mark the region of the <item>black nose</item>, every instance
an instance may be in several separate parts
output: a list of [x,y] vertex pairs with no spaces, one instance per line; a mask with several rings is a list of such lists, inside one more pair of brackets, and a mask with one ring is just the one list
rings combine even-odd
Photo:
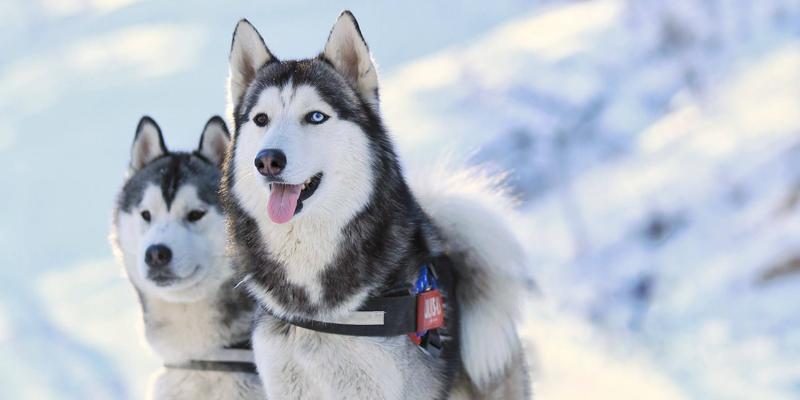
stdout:
[[258,153],[255,159],[255,165],[260,174],[267,177],[275,177],[280,174],[287,164],[286,156],[280,149],[265,149]]
[[156,269],[161,268],[165,266],[171,261],[172,255],[170,248],[162,244],[155,244],[157,245],[152,245],[147,248],[145,254],[145,261],[147,265],[151,268]]

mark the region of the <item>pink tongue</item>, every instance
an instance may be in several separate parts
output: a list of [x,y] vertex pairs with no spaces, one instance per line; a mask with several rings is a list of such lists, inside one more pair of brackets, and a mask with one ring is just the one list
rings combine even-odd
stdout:
[[287,222],[293,217],[301,190],[301,185],[273,184],[268,204],[268,213],[270,218],[273,222],[281,224]]

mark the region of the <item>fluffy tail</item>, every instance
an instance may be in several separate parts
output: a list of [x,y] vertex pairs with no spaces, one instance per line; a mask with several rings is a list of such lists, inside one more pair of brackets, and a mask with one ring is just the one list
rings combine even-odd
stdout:
[[461,354],[469,379],[479,388],[487,388],[508,372],[521,351],[516,329],[525,282],[528,277],[525,252],[510,227],[509,221],[513,216],[512,205],[499,180],[473,170],[446,172],[446,168],[437,168],[433,174],[429,170],[419,179],[412,179],[411,187],[420,204],[444,236],[449,254],[459,255],[459,288],[457,299],[461,307],[462,349]]

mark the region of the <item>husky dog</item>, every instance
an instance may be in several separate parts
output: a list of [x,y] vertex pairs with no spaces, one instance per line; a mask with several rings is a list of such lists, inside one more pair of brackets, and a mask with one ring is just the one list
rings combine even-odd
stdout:
[[[230,57],[229,104],[234,131],[233,144],[223,170],[222,196],[237,267],[243,269],[244,283],[260,305],[252,339],[257,367],[268,396],[279,399],[516,399],[529,397],[527,370],[515,326],[521,287],[513,272],[526,263],[520,246],[504,221],[504,210],[497,190],[478,182],[449,177],[433,183],[429,179],[412,189],[405,180],[379,112],[378,79],[374,63],[354,17],[347,10],[339,16],[319,57],[281,62],[271,53],[254,27],[246,20],[240,21],[234,32]],[[370,306],[407,298],[411,292],[425,299],[423,311],[410,309],[412,319],[424,317],[409,334],[375,335],[403,322],[388,317],[398,310]],[[444,296],[444,323],[433,330],[418,328],[441,316],[441,303],[429,302],[428,294]],[[429,284],[439,278],[440,291]],[[428,268],[432,264],[433,276],[429,281]]]
[[132,147],[129,173],[118,197],[114,213],[111,240],[115,253],[124,265],[127,275],[138,293],[142,307],[147,341],[166,364],[157,377],[153,390],[153,398],[161,399],[252,399],[265,397],[248,351],[234,348],[248,343],[252,327],[252,304],[244,290],[235,290],[234,271],[229,258],[225,256],[224,220],[218,202],[220,168],[230,138],[224,121],[219,117],[210,118],[203,131],[198,149],[190,153],[167,151],[159,126],[150,117],[143,117],[138,125]]

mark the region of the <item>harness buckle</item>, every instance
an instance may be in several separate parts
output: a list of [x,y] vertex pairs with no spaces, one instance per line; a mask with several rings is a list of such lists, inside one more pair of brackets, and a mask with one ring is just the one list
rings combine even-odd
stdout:
[[423,337],[420,345],[419,345],[421,349],[429,355],[435,358],[439,358],[441,354],[443,347],[443,339],[441,334],[437,331],[430,331]]

